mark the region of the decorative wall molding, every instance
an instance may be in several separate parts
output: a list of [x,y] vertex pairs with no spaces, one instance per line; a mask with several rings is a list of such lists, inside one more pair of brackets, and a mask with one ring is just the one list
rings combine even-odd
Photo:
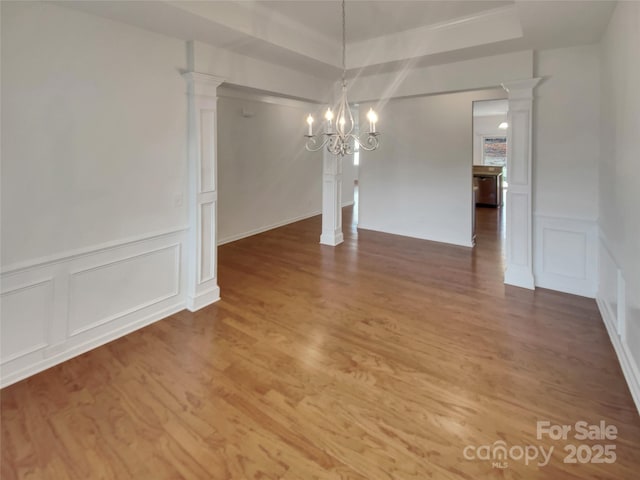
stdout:
[[[14,284],[6,290],[3,289],[1,296],[2,308],[2,362],[10,362],[48,347],[51,340],[50,330],[51,315],[53,311],[53,296],[54,288],[53,277],[48,277],[25,283]],[[26,315],[23,315],[20,322],[6,323],[18,313],[26,310]],[[17,281],[22,283],[22,278]]]
[[3,267],[0,272],[2,275],[11,273],[15,271],[27,269],[33,267],[40,268],[46,265],[61,262],[66,262],[71,259],[87,255],[92,255],[101,251],[148,241],[152,239],[187,231],[189,226],[184,226],[176,227],[118,240],[107,242],[90,247],[81,248],[48,256],[15,263],[8,266]]
[[598,237],[599,279],[596,300],[599,310],[619,361],[622,370],[639,413],[640,413],[640,369],[633,356],[627,342],[626,333],[626,321],[625,314],[627,306],[625,281],[619,264],[612,253],[605,235],[601,230]]
[[66,257],[54,256],[38,264],[29,261],[23,268],[13,268],[1,275],[2,318],[0,329],[2,344],[0,363],[0,386],[6,386],[154,322],[183,309],[185,305],[184,246],[186,233],[182,228],[162,234],[152,234],[145,238],[139,237],[132,241],[115,242],[110,248],[100,245],[92,250],[84,249]]
[[597,289],[597,268],[598,258],[597,225],[596,220],[574,219],[536,214],[534,222],[534,259],[535,285],[541,287],[591,298],[595,298]]
[[609,312],[603,304],[601,299],[597,296],[596,301],[611,341],[617,356],[624,376],[639,414],[640,414],[640,369],[636,363],[627,344],[617,333],[615,327],[617,320],[615,317],[611,317]]
[[[67,336],[72,337],[117,319],[179,295],[180,289],[181,243],[176,243],[147,251],[142,254],[134,254],[115,260],[82,267],[69,272],[69,285],[68,302],[69,308]],[[104,285],[112,285],[120,291],[115,292],[111,288],[109,297],[101,296],[95,299],[95,294]],[[117,278],[125,278],[127,282],[118,289]],[[86,300],[92,298],[91,303]]]

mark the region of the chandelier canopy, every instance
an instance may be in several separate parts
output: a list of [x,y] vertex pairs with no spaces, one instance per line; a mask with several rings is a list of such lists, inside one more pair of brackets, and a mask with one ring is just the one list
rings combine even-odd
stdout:
[[376,131],[377,115],[371,108],[367,114],[367,118],[369,122],[369,131],[363,140],[354,132],[356,125],[347,97],[346,66],[346,17],[345,0],[342,0],[342,90],[341,97],[338,103],[335,117],[332,109],[328,108],[325,114],[325,131],[318,134],[313,134],[313,125],[314,119],[310,113],[307,118],[308,130],[306,146],[307,151],[318,151],[325,147],[331,154],[341,156],[352,154],[356,144],[365,151],[375,150],[379,144],[378,138],[379,133]]

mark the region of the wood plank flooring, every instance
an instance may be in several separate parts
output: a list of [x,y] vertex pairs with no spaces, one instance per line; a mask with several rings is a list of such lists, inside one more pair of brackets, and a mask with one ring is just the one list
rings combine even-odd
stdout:
[[[534,292],[503,286],[499,210],[479,209],[478,244],[475,250],[355,229],[351,223],[351,210],[345,209],[345,243],[335,248],[319,245],[319,216],[220,247],[219,272],[223,300],[194,314],[184,311],[1,391],[1,479],[356,479],[633,479],[640,473],[640,420],[593,300],[540,289]],[[619,429],[616,441],[558,441],[536,438],[536,421],[573,425],[579,421],[613,424]],[[501,441],[513,446],[555,447],[547,466],[508,457],[506,468],[498,468],[489,460],[465,459],[465,446],[479,447]],[[615,444],[616,463],[564,464],[565,444]]]

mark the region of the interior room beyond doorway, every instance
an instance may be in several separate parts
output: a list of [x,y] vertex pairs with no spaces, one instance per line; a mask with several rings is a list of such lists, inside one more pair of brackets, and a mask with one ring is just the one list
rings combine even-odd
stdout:
[[507,155],[507,134],[509,126],[507,116],[508,102],[505,98],[496,100],[476,101],[473,106],[473,187],[474,231],[475,242],[489,242],[496,245],[502,252],[504,258],[505,218],[505,211],[506,193],[508,186]]

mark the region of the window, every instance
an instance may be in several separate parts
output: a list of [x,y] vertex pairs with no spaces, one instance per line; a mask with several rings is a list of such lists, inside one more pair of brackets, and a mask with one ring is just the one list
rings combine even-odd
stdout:
[[482,165],[503,167],[503,187],[507,188],[508,185],[507,180],[507,140],[506,136],[487,136],[482,138]]
[[483,137],[482,152],[483,156],[482,161],[483,165],[506,167],[507,151],[506,137],[502,136],[500,137],[492,136],[490,137]]

